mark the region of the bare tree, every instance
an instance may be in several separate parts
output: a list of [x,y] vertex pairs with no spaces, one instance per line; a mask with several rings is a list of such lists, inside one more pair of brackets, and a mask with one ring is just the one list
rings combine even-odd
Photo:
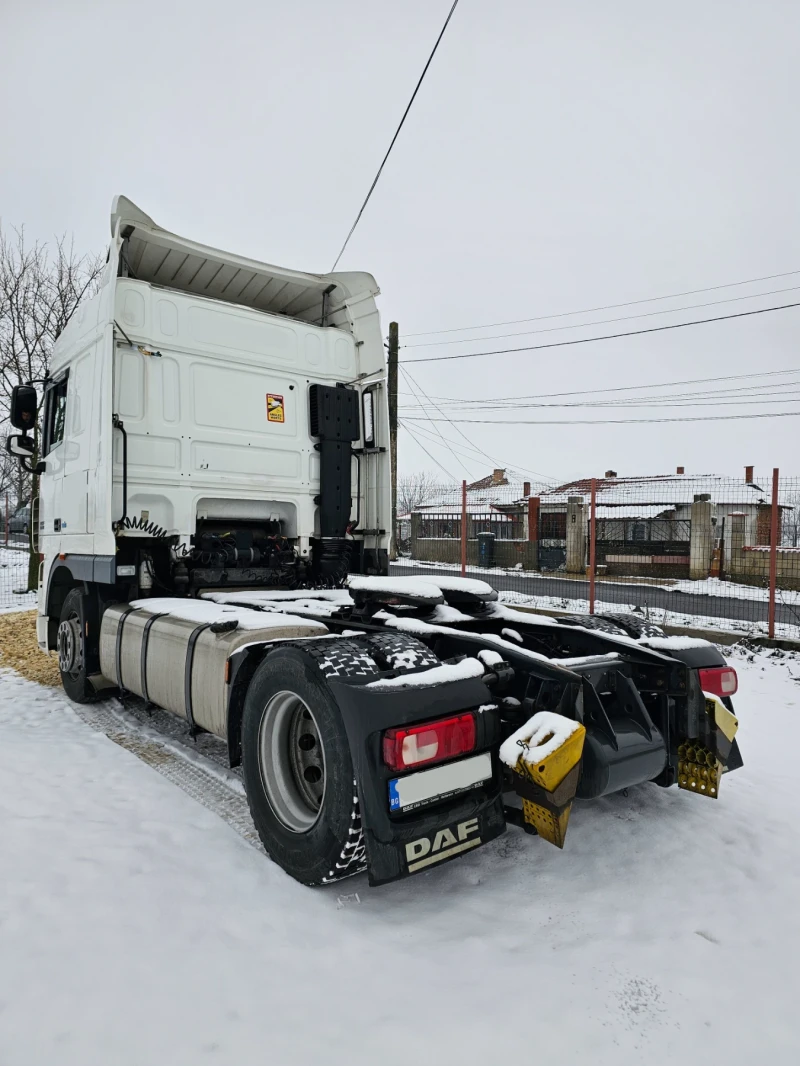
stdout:
[[399,515],[407,515],[425,504],[433,501],[441,492],[441,487],[431,473],[425,471],[401,476],[398,481],[398,490],[397,509]]
[[[11,392],[14,385],[29,382],[41,385],[48,372],[54,343],[69,321],[81,301],[95,292],[105,260],[100,256],[78,255],[65,237],[57,238],[52,249],[42,242],[27,243],[23,228],[7,234],[0,227],[0,420],[8,419]],[[38,480],[17,467],[15,471],[3,470],[16,506],[36,495]],[[32,551],[29,572],[29,588],[36,588],[37,563]],[[38,424],[33,433],[38,454]]]

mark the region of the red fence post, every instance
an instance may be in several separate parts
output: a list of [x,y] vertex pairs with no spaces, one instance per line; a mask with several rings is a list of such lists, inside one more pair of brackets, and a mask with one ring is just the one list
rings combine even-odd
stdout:
[[528,542],[538,541],[539,537],[538,533],[540,500],[539,496],[528,496]]
[[595,585],[596,563],[596,499],[597,479],[592,477],[591,482],[590,511],[590,533],[589,556],[589,612],[592,616],[595,612]]
[[466,572],[467,554],[467,483],[465,479],[462,483],[461,533],[461,575],[464,576]]
[[775,632],[775,614],[777,575],[777,560],[778,518],[779,510],[778,506],[779,468],[773,468],[772,491],[770,541],[769,595],[768,622],[768,638],[774,638]]

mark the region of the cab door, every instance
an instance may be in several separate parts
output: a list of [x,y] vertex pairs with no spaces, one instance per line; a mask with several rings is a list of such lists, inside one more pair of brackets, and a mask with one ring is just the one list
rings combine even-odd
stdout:
[[69,380],[68,369],[48,382],[44,397],[42,456],[46,468],[40,479],[39,500],[39,533],[41,537],[60,536],[62,519],[61,506],[65,460],[64,436],[65,437]]
[[62,533],[68,536],[87,533],[88,484],[90,460],[91,424],[95,344],[90,349],[78,357],[71,365],[69,375],[65,431],[61,449],[63,453],[63,474],[60,504],[60,517]]

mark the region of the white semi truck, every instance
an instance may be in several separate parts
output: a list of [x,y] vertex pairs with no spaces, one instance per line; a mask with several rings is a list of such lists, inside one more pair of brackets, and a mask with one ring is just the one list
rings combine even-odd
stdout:
[[226,742],[231,766],[241,765],[253,819],[268,853],[296,879],[318,885],[367,868],[373,884],[390,881],[455,857],[500,834],[509,821],[562,846],[573,796],[593,798],[648,780],[716,798],[722,773],[741,764],[731,703],[737,677],[712,644],[673,642],[635,616],[551,619],[506,609],[485,583],[437,575],[425,580],[387,577],[391,513],[386,367],[373,278],[366,273],[310,274],[267,265],[207,247],[166,232],[129,200],[119,196],[112,206],[110,251],[98,293],[80,308],[58,340],[41,396],[32,382],[14,389],[7,449],[39,476],[40,492],[31,512],[35,549],[40,553],[37,634],[42,651],[57,652],[65,692],[84,703],[118,690],[155,703]]

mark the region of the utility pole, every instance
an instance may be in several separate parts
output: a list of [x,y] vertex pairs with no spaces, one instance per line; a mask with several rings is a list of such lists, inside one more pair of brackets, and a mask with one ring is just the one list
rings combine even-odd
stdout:
[[397,425],[398,403],[398,368],[399,334],[397,322],[390,322],[389,328],[387,367],[388,371],[388,401],[390,444],[391,490],[391,515],[390,560],[395,561],[397,557],[396,539],[397,523]]

